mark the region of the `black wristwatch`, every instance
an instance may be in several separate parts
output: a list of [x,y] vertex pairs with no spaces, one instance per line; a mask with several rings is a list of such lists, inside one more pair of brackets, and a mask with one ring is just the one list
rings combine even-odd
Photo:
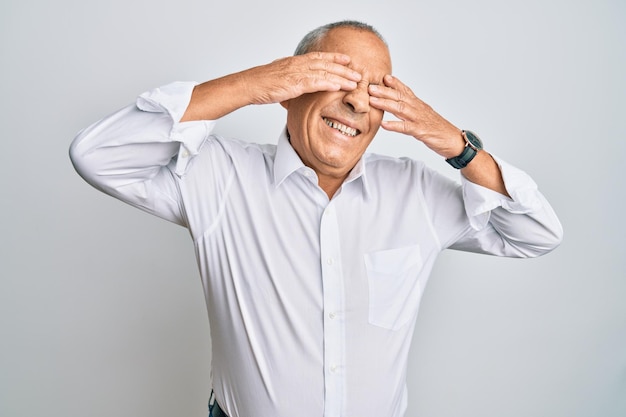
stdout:
[[466,145],[464,149],[461,154],[455,157],[447,159],[446,160],[450,165],[457,169],[461,169],[467,166],[471,162],[478,152],[479,150],[483,149],[483,144],[479,137],[474,133],[468,130],[463,130],[462,133],[463,138],[465,139]]

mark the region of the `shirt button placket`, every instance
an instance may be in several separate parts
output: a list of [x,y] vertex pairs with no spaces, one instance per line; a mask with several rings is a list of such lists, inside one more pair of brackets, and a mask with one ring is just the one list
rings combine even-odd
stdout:
[[322,272],[324,313],[324,352],[325,374],[325,417],[341,416],[343,412],[345,385],[343,368],[345,344],[345,336],[344,324],[338,313],[343,310],[344,299],[343,284],[343,276],[340,260],[339,229],[334,204],[331,200],[322,216],[320,233],[321,259],[325,260],[322,264]]

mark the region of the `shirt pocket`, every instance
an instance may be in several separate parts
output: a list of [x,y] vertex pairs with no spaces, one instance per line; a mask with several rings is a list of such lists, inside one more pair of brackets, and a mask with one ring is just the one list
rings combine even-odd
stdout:
[[369,322],[374,325],[393,330],[397,330],[409,322],[417,313],[421,295],[421,289],[418,278],[423,265],[419,244],[405,247],[368,253],[364,255],[369,287]]

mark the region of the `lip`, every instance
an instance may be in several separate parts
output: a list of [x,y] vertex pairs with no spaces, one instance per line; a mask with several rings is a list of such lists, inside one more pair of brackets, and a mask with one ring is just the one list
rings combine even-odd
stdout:
[[[357,132],[355,136],[349,136],[347,137],[354,138],[355,138],[359,136],[362,132],[362,130],[357,126],[354,123],[342,118],[327,116],[322,116],[321,119],[324,124],[329,127],[326,123],[324,119],[326,119],[337,122],[350,128],[354,128]],[[335,130],[337,130],[331,127],[330,127],[331,129]]]

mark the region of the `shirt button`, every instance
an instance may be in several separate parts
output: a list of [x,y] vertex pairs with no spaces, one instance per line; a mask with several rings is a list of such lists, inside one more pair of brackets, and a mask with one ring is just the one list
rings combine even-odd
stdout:
[[336,372],[338,368],[337,365],[333,365],[330,367],[330,371],[333,373],[335,373]]
[[337,317],[336,313],[332,312],[330,313],[329,314],[329,318],[331,319],[335,319]]
[[189,156],[189,152],[187,150],[183,150],[181,154],[182,159],[183,158],[187,158]]
[[333,265],[334,261],[334,259],[332,258],[328,258],[327,260],[327,264],[329,265]]

